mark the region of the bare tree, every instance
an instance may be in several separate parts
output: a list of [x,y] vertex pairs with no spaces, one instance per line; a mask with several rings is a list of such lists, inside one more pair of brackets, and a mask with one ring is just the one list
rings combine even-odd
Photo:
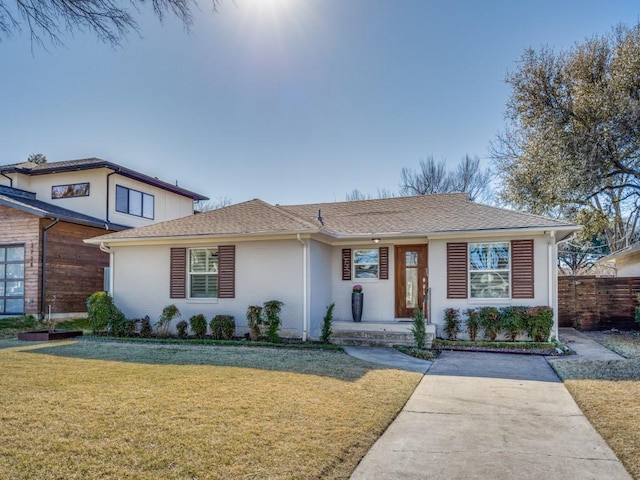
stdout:
[[416,171],[404,167],[401,172],[401,179],[400,190],[403,195],[421,195],[441,193],[466,192],[471,201],[489,201],[491,197],[491,174],[489,169],[482,170],[479,158],[466,155],[453,171],[447,171],[446,160],[436,163],[433,157],[420,161],[420,169]]
[[202,213],[208,211],[215,210],[231,205],[232,201],[227,197],[219,197],[215,199],[211,199],[207,201],[200,201],[196,206],[196,211]]
[[[118,46],[129,31],[139,32],[138,24],[131,12],[132,7],[135,11],[143,10],[148,3],[143,0],[131,0],[127,2],[115,0],[18,0],[14,3],[9,3],[9,0],[0,0],[0,40],[24,28],[29,32],[32,44],[44,45],[43,37],[48,39],[52,44],[61,45],[60,34],[64,31],[88,31],[96,35],[100,40]],[[192,8],[197,6],[196,0],[151,0],[152,9],[161,22],[167,14],[176,16],[188,31],[192,23]],[[210,0],[215,12],[221,0]]]
[[346,202],[353,201],[392,198],[396,196],[394,192],[385,188],[378,188],[375,196],[368,194],[363,193],[360,189],[355,189],[350,193],[346,194]]

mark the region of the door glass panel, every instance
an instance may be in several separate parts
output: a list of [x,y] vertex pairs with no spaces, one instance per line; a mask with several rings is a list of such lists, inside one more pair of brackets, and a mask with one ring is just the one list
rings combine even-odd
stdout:
[[406,258],[406,266],[409,267],[417,267],[418,265],[418,252],[414,251],[408,251],[405,256]]
[[406,292],[405,307],[411,309],[415,308],[418,304],[418,269],[416,268],[410,267],[405,269],[406,287]]

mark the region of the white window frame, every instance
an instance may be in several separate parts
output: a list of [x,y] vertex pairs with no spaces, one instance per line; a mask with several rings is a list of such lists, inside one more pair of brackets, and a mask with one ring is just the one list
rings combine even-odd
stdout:
[[[191,300],[217,300],[219,293],[219,268],[218,247],[195,247],[193,248],[189,248],[187,252],[187,275],[188,281],[187,290],[188,294],[187,298]],[[215,276],[216,285],[215,289],[216,293],[215,296],[192,296],[192,290],[191,285],[193,276]],[[198,251],[200,250],[208,250],[212,251],[216,258],[214,266],[215,273],[212,271],[192,271],[192,252]]]
[[[360,248],[353,250],[353,261],[352,259],[353,279],[356,280],[375,280],[379,279],[380,271],[380,256],[379,249],[375,248]],[[377,257],[377,262],[357,262],[358,252],[362,251],[370,251],[374,252]],[[373,266],[374,264],[377,268],[376,269],[376,277],[359,276],[358,271],[358,266]]]
[[[512,279],[511,270],[511,242],[497,241],[492,242],[476,242],[468,244],[468,273],[469,295],[469,299],[474,300],[506,300],[511,299],[511,283]],[[506,296],[480,296],[474,295],[473,280],[473,275],[480,272],[481,274],[506,276],[508,280],[506,283]],[[487,246],[489,245],[505,245],[507,252],[507,262],[506,267],[500,268],[491,268],[492,260],[490,256],[493,250],[488,248],[487,268],[474,268],[474,264],[472,261],[472,250],[480,246]]]

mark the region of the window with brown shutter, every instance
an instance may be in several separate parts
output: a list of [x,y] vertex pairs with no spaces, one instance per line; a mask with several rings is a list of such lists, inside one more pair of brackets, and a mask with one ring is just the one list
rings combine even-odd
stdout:
[[170,253],[170,298],[186,298],[186,248],[171,248]]
[[342,280],[351,280],[351,267],[352,269],[351,260],[351,249],[342,249]]
[[389,280],[389,247],[379,247],[379,279],[384,280]]
[[511,262],[512,284],[512,298],[524,299],[525,298],[534,298],[534,243],[532,239],[526,240],[513,240],[511,243]]
[[447,298],[458,299],[466,299],[468,294],[468,272],[467,243],[459,242],[461,243],[447,243]]
[[227,245],[218,247],[218,260],[219,264],[218,281],[218,298],[235,298],[235,245]]

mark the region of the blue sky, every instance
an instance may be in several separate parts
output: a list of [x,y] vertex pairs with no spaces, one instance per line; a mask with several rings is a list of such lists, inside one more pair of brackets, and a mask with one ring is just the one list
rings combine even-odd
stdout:
[[509,91],[504,81],[525,48],[548,46],[558,51],[593,35],[606,33],[617,23],[635,24],[640,17],[640,5],[630,1],[540,0],[536,1],[328,0],[224,0],[217,14],[202,0],[190,34],[175,19],[167,18],[162,24],[149,12],[140,12],[141,37],[131,34],[119,49],[101,43],[89,33],[63,37],[64,47],[33,48],[25,32],[0,41],[0,165],[25,160],[30,153],[44,153],[51,162],[96,156],[163,179],[214,198],[229,197],[234,203],[255,198],[282,204],[341,201],[355,188],[375,196],[378,187],[397,191],[402,167],[416,168],[428,155],[455,165],[466,153],[487,160],[489,143],[504,126],[503,114]]

